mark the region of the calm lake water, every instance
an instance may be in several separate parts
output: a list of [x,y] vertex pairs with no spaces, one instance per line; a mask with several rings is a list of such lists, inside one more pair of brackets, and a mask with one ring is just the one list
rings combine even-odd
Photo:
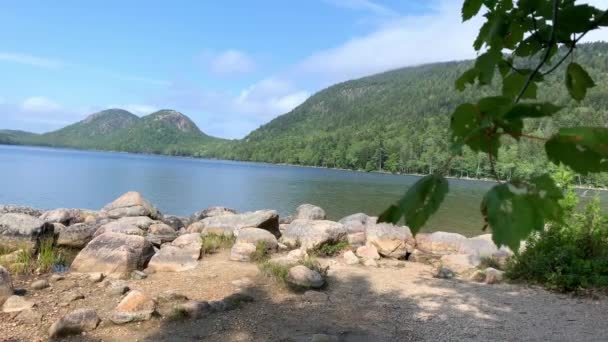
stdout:
[[[138,191],[165,213],[186,216],[208,206],[226,206],[242,211],[261,209],[276,209],[282,215],[291,214],[300,203],[311,203],[323,207],[332,221],[360,211],[375,216],[401,196],[418,178],[414,176],[394,175],[252,163],[117,153],[0,145],[0,203],[24,205],[41,208],[69,207],[99,209],[126,191]],[[480,200],[484,192],[494,184],[490,182],[460,180],[450,180],[451,191],[439,211],[424,228],[428,231],[441,230],[473,235],[481,233],[482,221],[479,211]]]

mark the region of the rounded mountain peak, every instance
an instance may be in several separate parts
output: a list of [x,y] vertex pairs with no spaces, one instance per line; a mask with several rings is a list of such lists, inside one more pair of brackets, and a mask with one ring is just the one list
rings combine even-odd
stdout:
[[183,114],[177,111],[168,109],[162,109],[143,118],[149,120],[165,123],[175,127],[183,132],[190,132],[201,133],[200,129],[197,126],[190,118]]

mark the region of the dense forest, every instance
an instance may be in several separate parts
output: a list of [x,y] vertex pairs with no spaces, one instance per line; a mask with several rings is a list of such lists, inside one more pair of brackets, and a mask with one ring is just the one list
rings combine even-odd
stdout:
[[[404,68],[338,84],[321,91],[287,114],[280,116],[252,132],[242,140],[232,141],[214,138],[202,133],[190,119],[175,111],[163,111],[139,118],[123,110],[111,110],[95,114],[80,122],[57,131],[39,135],[10,131],[0,131],[0,143],[11,143],[193,156],[374,171],[427,174],[441,166],[449,156],[448,130],[450,115],[457,105],[495,93],[500,84],[458,92],[454,86],[455,80],[470,67],[472,61],[461,61]],[[581,125],[606,127],[608,123],[608,43],[581,44],[573,57],[590,72],[597,85],[580,104],[570,100],[563,82],[564,72],[559,70],[550,76],[538,97],[565,106],[555,119],[539,119],[526,121],[525,133],[546,138],[560,127]],[[546,160],[542,143],[527,139],[518,143],[510,138],[505,138],[496,170],[501,178],[508,179],[553,169],[555,166]],[[464,154],[453,160],[449,174],[456,177],[491,178],[487,156],[466,150]],[[594,186],[608,186],[608,174],[595,174],[578,178],[577,183]]]

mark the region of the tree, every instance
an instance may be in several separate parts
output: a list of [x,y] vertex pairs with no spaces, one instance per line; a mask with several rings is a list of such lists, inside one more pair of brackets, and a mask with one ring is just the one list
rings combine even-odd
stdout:
[[[454,86],[462,92],[469,86],[490,87],[497,73],[501,79],[500,93],[481,98],[477,102],[460,104],[452,114],[450,124],[450,157],[445,165],[434,173],[421,179],[411,187],[400,201],[389,208],[380,216],[380,221],[397,223],[403,217],[415,234],[439,207],[449,189],[444,175],[455,157],[462,155],[464,149],[485,153],[492,173],[499,183],[487,192],[481,203],[481,209],[496,245],[505,245],[517,252],[521,241],[534,231],[542,230],[546,222],[560,222],[563,213],[559,202],[564,198],[563,192],[547,173],[536,176],[517,175],[504,184],[499,181],[497,162],[504,172],[512,158],[512,152],[505,157],[498,154],[505,139],[512,139],[525,147],[530,141],[543,145],[548,159],[556,165],[564,165],[583,175],[608,171],[608,127],[563,127],[550,138],[523,133],[524,121],[531,118],[554,118],[563,107],[552,103],[537,101],[538,89],[562,64],[568,62],[564,77],[566,90],[572,99],[580,102],[595,84],[586,70],[573,60],[577,45],[588,32],[608,25],[608,12],[586,4],[576,4],[576,0],[505,0],[465,0],[462,7],[463,22],[469,20],[484,10],[485,21],[473,46],[479,54],[473,66],[462,74]],[[559,56],[558,50],[565,47],[567,51]]]

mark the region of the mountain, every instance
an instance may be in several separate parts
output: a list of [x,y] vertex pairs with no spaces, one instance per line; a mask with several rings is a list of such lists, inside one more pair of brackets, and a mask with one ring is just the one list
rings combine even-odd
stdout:
[[12,144],[17,143],[20,141],[34,137],[37,134],[19,130],[0,130],[0,144]]
[[[118,109],[109,109],[90,115],[81,121],[58,130],[40,135],[32,134],[28,135],[22,134],[9,140],[8,143],[89,149],[180,155],[192,155],[194,151],[202,151],[199,153],[206,153],[206,145],[220,143],[222,139],[211,137],[203,133],[190,118],[174,110],[162,110],[140,118],[126,110]],[[9,136],[0,132],[0,139]]]

